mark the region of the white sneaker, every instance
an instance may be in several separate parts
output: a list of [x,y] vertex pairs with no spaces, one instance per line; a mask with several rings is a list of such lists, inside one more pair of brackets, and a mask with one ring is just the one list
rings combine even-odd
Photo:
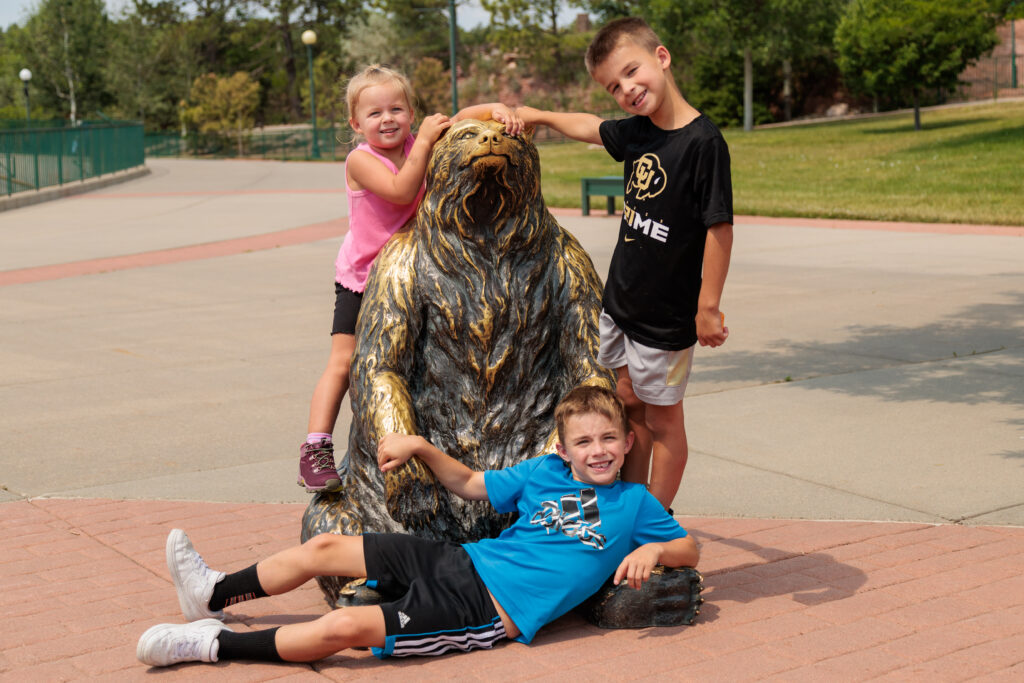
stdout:
[[166,559],[169,572],[172,578],[183,614],[188,621],[212,618],[223,619],[223,611],[211,611],[208,605],[213,593],[215,584],[225,578],[225,573],[211,570],[195,550],[185,532],[179,529],[173,529],[168,536],[166,544]]
[[136,655],[142,663],[152,666],[168,666],[183,662],[199,661],[204,662],[217,662],[219,648],[218,635],[223,630],[230,630],[217,619],[206,619],[186,624],[160,624],[152,627],[143,633],[139,640]]

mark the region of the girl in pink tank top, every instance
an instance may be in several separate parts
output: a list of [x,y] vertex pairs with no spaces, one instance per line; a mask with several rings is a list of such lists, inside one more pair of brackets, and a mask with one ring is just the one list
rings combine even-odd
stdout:
[[389,238],[412,217],[425,192],[424,181],[428,159],[434,143],[452,122],[465,118],[494,119],[505,123],[510,134],[518,134],[523,124],[508,108],[498,104],[475,105],[462,110],[453,118],[437,113],[423,119],[417,135],[412,134],[414,98],[409,80],[397,71],[378,65],[371,65],[349,80],[346,98],[352,129],[366,140],[346,158],[346,182],[349,207],[349,229],[337,256],[335,286],[336,298],[330,357],[327,366],[315,388],[311,402],[307,440],[301,445],[298,483],[309,491],[337,490],[341,483],[334,464],[332,435],[343,398],[349,386],[349,368],[356,343],[355,327],[362,296],[374,260]]

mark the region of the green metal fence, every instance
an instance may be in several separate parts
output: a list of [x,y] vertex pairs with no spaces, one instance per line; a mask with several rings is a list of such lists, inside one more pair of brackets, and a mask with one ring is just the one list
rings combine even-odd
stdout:
[[180,156],[278,159],[283,160],[307,160],[317,158],[336,161],[345,157],[352,146],[342,141],[351,137],[351,133],[346,128],[342,133],[336,128],[317,128],[316,146],[314,150],[312,128],[295,128],[290,129],[267,131],[258,130],[248,131],[239,136],[190,132],[184,137],[179,134],[146,134],[145,139],[145,155],[152,157]]
[[48,128],[24,128],[12,130],[0,130],[0,195],[11,195],[21,191],[61,185],[144,165],[143,126],[129,121],[106,123],[88,123],[76,127]]

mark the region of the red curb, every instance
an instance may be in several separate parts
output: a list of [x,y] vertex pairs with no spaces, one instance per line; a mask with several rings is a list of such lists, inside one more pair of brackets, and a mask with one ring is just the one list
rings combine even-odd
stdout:
[[817,219],[811,218],[752,216],[734,216],[734,222],[738,225],[749,224],[823,228],[832,229],[889,231],[900,232],[1000,236],[1024,237],[1024,226],[984,225],[945,223],[928,223],[839,219]]
[[[11,270],[0,272],[0,287],[143,267],[211,258],[329,239],[344,235],[348,228],[348,217],[342,217],[331,221],[254,236],[135,254]],[[832,229],[865,230],[923,233],[1024,237],[1024,227],[935,223],[911,223],[830,219],[790,218],[755,216],[735,216],[736,225],[775,225]],[[337,190],[266,190],[262,191],[139,193],[84,195],[77,197],[85,199],[118,198],[139,198],[163,196],[293,193],[333,193]],[[581,210],[565,208],[550,208],[552,215],[581,216]]]
[[348,217],[342,217],[330,221],[259,235],[128,255],[11,270],[0,272],[0,286],[28,283],[151,266],[240,254],[244,252],[263,250],[339,237],[345,234],[348,228]]
[[[1024,226],[945,223],[879,221],[860,219],[831,219],[745,215],[734,215],[734,225],[764,225],[853,230],[865,230],[922,233],[978,235],[1024,237]],[[582,216],[582,210],[567,208],[548,208],[554,216]],[[592,212],[587,218],[607,218],[610,216],[602,211]],[[621,216],[620,212],[611,216]]]
[[274,189],[252,190],[229,190],[148,192],[130,192],[114,193],[94,192],[68,198],[70,199],[116,199],[177,197],[188,196],[223,196],[246,195],[287,194],[341,194],[345,192],[345,188],[328,188],[326,189]]

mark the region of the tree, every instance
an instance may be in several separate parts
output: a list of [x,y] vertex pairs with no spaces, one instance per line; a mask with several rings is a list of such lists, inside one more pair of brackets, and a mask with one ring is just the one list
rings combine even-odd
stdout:
[[387,63],[394,65],[407,75],[411,74],[419,60],[426,57],[433,57],[447,64],[449,59],[449,28],[448,13],[449,5],[447,0],[378,0],[373,4],[380,9],[391,27],[390,31],[395,41],[390,48],[394,58]]
[[789,121],[792,117],[794,63],[801,61],[834,60],[834,34],[843,9],[849,0],[774,0],[777,30],[769,35],[769,53],[781,60],[783,75],[783,119]]
[[77,125],[80,110],[99,110],[109,99],[105,87],[102,69],[106,56],[108,21],[103,0],[42,0],[36,12],[28,20],[24,31],[17,34],[19,39],[17,49],[29,58],[34,81],[38,79],[38,89],[51,97],[43,103],[65,102],[72,125]]
[[547,85],[554,96],[556,107],[561,108],[568,106],[568,86],[586,76],[581,71],[586,44],[578,35],[568,30],[568,26],[559,26],[559,16],[570,3],[565,0],[481,0],[481,6],[491,14],[488,37],[499,49],[516,55]]
[[771,119],[769,106],[778,100],[781,104],[781,118],[789,118],[799,102],[797,88],[806,83],[808,88],[821,87],[837,74],[833,53],[833,35],[842,7],[850,0],[579,0],[581,5],[597,16],[602,23],[620,16],[635,15],[644,17],[672,53],[673,73],[687,97],[721,125],[744,122],[747,128],[760,121]]
[[933,89],[953,89],[965,67],[993,48],[997,43],[995,28],[1001,17],[996,1],[988,0],[961,0],[955,3],[944,0],[852,0],[835,31],[839,65],[846,83],[852,91],[877,97],[909,98],[914,108],[914,129],[920,130],[920,100],[923,92]]
[[258,0],[260,5],[271,13],[282,49],[282,62],[287,79],[287,93],[292,117],[295,121],[301,118],[300,102],[297,78],[296,51],[296,43],[294,35],[293,23],[295,19],[293,15],[301,8],[299,0]]
[[[314,73],[317,116],[318,122],[328,122],[332,127],[340,121],[344,122],[345,116],[344,88],[345,82],[335,54],[324,52],[314,58]],[[311,112],[311,100],[308,79],[303,79],[300,88],[301,99],[304,112]]]
[[416,67],[411,78],[414,91],[420,101],[418,107],[423,114],[446,111],[450,101],[449,79],[446,75],[444,66],[440,60],[430,57],[420,60]]
[[178,103],[187,96],[196,66],[195,56],[190,49],[184,15],[174,0],[160,0],[156,1],[136,0],[134,7],[124,12],[122,16],[111,22],[108,57],[104,72],[106,81],[115,101],[115,112],[118,116],[141,120],[149,130],[171,128],[179,121]]
[[200,132],[232,134],[236,137],[239,155],[243,154],[243,135],[254,123],[253,114],[259,102],[259,86],[246,72],[237,72],[233,76],[224,78],[211,73],[200,77],[195,80],[190,93],[191,105],[184,112],[185,122],[198,128]]

